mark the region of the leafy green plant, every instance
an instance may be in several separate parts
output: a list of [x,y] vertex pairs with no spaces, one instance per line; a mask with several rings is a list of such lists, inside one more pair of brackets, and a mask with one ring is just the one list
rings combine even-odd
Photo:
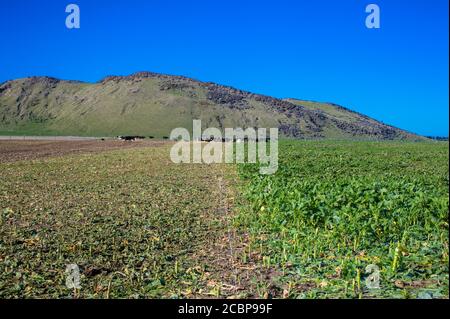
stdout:
[[[291,142],[280,142],[280,168],[274,176],[263,176],[259,174],[257,164],[243,164],[239,166],[239,174],[246,184],[243,190],[247,202],[236,220],[237,224],[251,232],[254,244],[260,246],[264,267],[269,259],[278,269],[285,269],[286,262],[291,265],[280,280],[287,282],[300,281],[303,275],[320,283],[325,279],[333,283],[316,287],[318,297],[364,297],[385,296],[402,297],[400,291],[406,289],[417,291],[425,287],[435,287],[448,297],[448,241],[448,144],[417,143],[335,142]],[[376,291],[365,289],[363,280],[365,267],[371,263],[380,267],[382,288]],[[296,295],[291,288],[290,295]]]

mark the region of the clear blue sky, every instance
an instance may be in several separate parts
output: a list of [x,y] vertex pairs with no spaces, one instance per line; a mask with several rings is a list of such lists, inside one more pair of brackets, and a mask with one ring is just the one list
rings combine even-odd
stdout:
[[[189,76],[200,80],[216,82],[267,95],[335,102],[401,128],[427,135],[448,135],[449,95],[448,0],[327,0],[304,1],[188,0],[183,1],[151,0],[66,0],[0,0],[0,81],[35,75],[43,75],[94,82],[107,75],[125,75],[142,70]],[[70,3],[79,4],[81,11],[81,29],[71,31],[65,27],[65,6]],[[375,3],[381,7],[381,29],[366,29],[365,24],[365,5]]]

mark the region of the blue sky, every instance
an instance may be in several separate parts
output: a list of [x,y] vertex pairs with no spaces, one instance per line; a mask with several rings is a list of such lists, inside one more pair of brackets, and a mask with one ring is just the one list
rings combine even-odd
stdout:
[[[448,0],[371,0],[367,1],[295,0],[258,1],[166,0],[66,0],[0,0],[0,81],[35,75],[43,75],[94,82],[107,75],[124,75],[143,70],[187,76],[206,81],[211,81],[281,98],[290,97],[337,103],[401,128],[427,135],[448,135],[449,121]],[[65,27],[65,7],[70,3],[78,4],[81,11],[81,29],[71,31]],[[365,6],[370,3],[377,3],[381,10],[381,29],[366,29],[365,24]]]

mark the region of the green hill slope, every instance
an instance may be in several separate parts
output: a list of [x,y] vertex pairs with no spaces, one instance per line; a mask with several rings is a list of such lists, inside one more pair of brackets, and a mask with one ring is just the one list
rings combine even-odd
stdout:
[[168,136],[173,128],[180,127],[192,128],[192,119],[202,119],[202,127],[267,127],[279,127],[281,136],[295,138],[407,139],[414,140],[422,138],[335,105],[290,99],[281,100],[228,87],[178,76],[172,76],[146,72],[142,72],[127,76],[110,76],[97,83],[86,83],[74,81],[65,81],[47,77],[34,77],[9,81],[0,85],[0,134],[104,136],[127,135],[140,135],[160,137]]

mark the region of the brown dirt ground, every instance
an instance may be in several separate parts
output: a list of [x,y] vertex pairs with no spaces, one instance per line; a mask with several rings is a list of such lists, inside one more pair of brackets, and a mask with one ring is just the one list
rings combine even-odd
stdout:
[[[210,230],[209,242],[197,250],[193,258],[197,259],[207,266],[207,271],[204,275],[204,288],[186,298],[225,298],[229,299],[244,298],[278,298],[283,297],[285,287],[278,287],[274,282],[279,273],[272,268],[261,267],[261,257],[256,251],[249,254],[245,263],[242,259],[244,252],[248,250],[249,241],[248,234],[244,231],[236,228],[232,225],[235,212],[236,201],[238,196],[236,189],[230,185],[239,183],[234,170],[222,166],[220,173],[217,177],[218,189],[221,194],[221,202],[214,216],[204,217],[216,219],[219,228]],[[257,284],[264,284],[264,292],[258,290]]]
[[159,146],[168,142],[160,141],[134,141],[102,140],[64,141],[14,140],[0,140],[0,163],[7,162],[11,162],[23,160],[32,160],[36,159],[61,156],[71,154],[90,153],[94,153],[117,149],[128,148]]

